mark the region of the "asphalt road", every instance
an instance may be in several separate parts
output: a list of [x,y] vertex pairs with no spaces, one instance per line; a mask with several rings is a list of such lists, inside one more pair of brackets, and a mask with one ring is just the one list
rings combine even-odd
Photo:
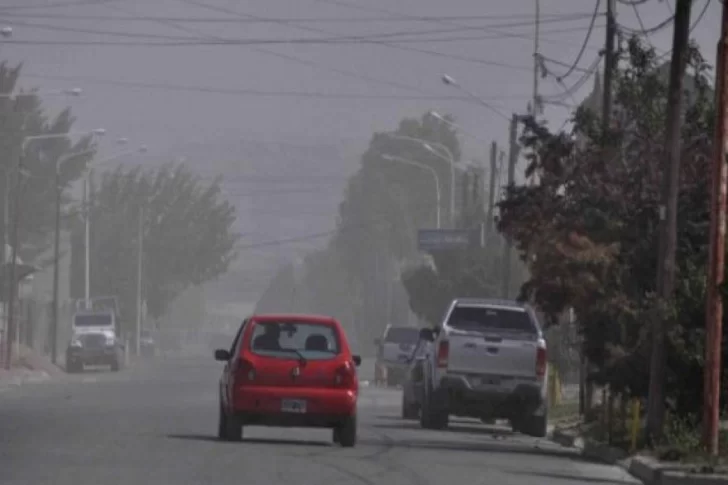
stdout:
[[420,484],[472,485],[485,484],[533,485],[595,483],[612,484],[635,483],[619,468],[585,462],[573,452],[545,440],[537,440],[514,434],[503,428],[486,427],[475,422],[456,422],[449,431],[423,431],[413,422],[399,420],[399,391],[363,387],[360,403],[358,447],[346,450],[332,444],[330,431],[247,427],[243,443],[224,443],[216,441],[217,405],[217,381],[221,367],[210,358],[187,357],[166,359],[136,365],[119,373],[94,373],[76,375],[57,381],[0,390],[0,482],[4,485],[189,485],[273,485],[368,484],[397,485]]

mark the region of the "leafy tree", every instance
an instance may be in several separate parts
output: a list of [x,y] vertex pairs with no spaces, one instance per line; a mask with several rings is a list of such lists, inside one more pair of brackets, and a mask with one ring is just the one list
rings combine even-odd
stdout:
[[634,38],[621,53],[621,67],[615,74],[615,120],[607,133],[600,132],[600,124],[592,112],[581,108],[575,113],[572,133],[552,133],[534,120],[527,121],[523,140],[529,159],[528,173],[538,172],[540,180],[536,186],[509,186],[500,207],[499,229],[516,244],[524,261],[529,258],[530,279],[521,288],[521,298],[535,302],[554,325],[565,309],[574,307],[585,342],[584,351],[597,370],[589,377],[596,382],[609,385],[614,391],[646,397],[650,346],[648,323],[668,312],[675,317],[669,331],[669,360],[668,393],[670,404],[681,412],[696,411],[703,381],[698,377],[702,364],[703,314],[709,191],[705,181],[711,149],[712,97],[707,86],[706,67],[696,48],[690,56],[692,94],[685,115],[679,200],[678,287],[670,308],[657,307],[654,299],[660,192],[664,158],[662,146],[666,103],[666,80],[654,52]]
[[[18,235],[20,257],[28,261],[35,261],[37,257],[48,249],[52,243],[55,223],[56,189],[56,162],[62,157],[75,153],[83,153],[85,155],[71,158],[60,167],[60,184],[63,189],[81,176],[94,152],[89,136],[75,141],[64,138],[28,141],[23,157],[21,151],[24,138],[28,136],[68,133],[73,127],[75,120],[68,108],[51,120],[44,112],[40,98],[34,91],[24,92],[18,88],[21,66],[9,67],[4,61],[0,66],[0,129],[0,149],[4,155],[0,161],[0,171],[3,178],[0,184],[0,211],[6,210],[3,206],[6,196],[9,203],[8,212],[12,216],[17,208],[19,216]],[[62,199],[64,209],[68,209],[69,197]],[[0,225],[0,237],[4,228]],[[22,170],[18,170],[22,162]]]
[[[144,254],[143,292],[151,317],[158,318],[164,314],[169,304],[187,288],[199,285],[224,273],[236,255],[235,246],[239,236],[231,231],[235,218],[235,208],[221,197],[220,179],[207,184],[183,165],[176,166],[168,165],[158,170],[126,169],[120,167],[102,175],[98,188],[94,187],[91,208],[91,289],[94,295],[117,295],[121,300],[124,313],[129,316],[135,313],[136,269],[139,238],[138,224],[141,216]],[[76,265],[76,270],[84,271],[82,265]],[[83,249],[82,242],[78,247],[80,253]]]
[[296,292],[297,308],[336,315],[345,322],[351,322],[368,337],[378,333],[386,323],[405,319],[407,308],[396,304],[398,268],[417,254],[417,229],[435,227],[437,200],[432,172],[388,159],[383,155],[391,155],[420,163],[434,170],[440,182],[442,222],[446,224],[450,197],[450,166],[446,161],[430,152],[421,143],[397,137],[409,137],[427,141],[436,150],[441,150],[440,144],[444,145],[458,162],[460,155],[460,147],[454,132],[448,125],[426,114],[421,119],[404,119],[393,133],[375,133],[362,159],[361,167],[350,179],[340,206],[337,230],[326,249],[308,256],[304,264],[305,285]]

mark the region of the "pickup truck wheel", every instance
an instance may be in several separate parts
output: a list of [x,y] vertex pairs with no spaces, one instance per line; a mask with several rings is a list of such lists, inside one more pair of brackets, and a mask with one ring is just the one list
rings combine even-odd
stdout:
[[538,416],[534,415],[523,418],[514,423],[514,430],[531,437],[542,438],[546,437],[547,433],[548,418],[546,413],[542,416]]
[[334,431],[334,442],[338,442],[343,447],[354,447],[357,440],[357,423],[356,416],[349,416]]
[[402,415],[402,419],[411,420],[418,419],[419,415],[418,405],[409,402],[406,398],[403,391],[402,400],[401,411]]
[[120,369],[119,359],[115,359],[111,361],[111,363],[110,367],[112,372],[118,372]]
[[449,417],[447,410],[442,407],[433,396],[431,392],[426,392],[423,401],[420,413],[420,423],[422,427],[426,429],[439,430],[445,429],[448,425]]

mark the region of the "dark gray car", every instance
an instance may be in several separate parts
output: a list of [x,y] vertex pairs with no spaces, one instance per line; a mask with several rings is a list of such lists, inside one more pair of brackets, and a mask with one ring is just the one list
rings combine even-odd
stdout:
[[421,407],[423,391],[424,375],[423,366],[432,347],[430,342],[424,340],[420,340],[411,356],[403,382],[401,414],[403,419],[418,419]]

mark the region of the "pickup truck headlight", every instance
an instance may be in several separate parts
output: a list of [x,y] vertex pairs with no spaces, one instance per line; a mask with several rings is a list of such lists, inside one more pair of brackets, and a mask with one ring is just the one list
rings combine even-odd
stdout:
[[79,348],[83,347],[82,342],[78,339],[74,339],[70,342],[70,346],[72,347]]
[[105,345],[108,347],[112,347],[114,346],[116,342],[114,338],[112,336],[111,338],[107,338]]

